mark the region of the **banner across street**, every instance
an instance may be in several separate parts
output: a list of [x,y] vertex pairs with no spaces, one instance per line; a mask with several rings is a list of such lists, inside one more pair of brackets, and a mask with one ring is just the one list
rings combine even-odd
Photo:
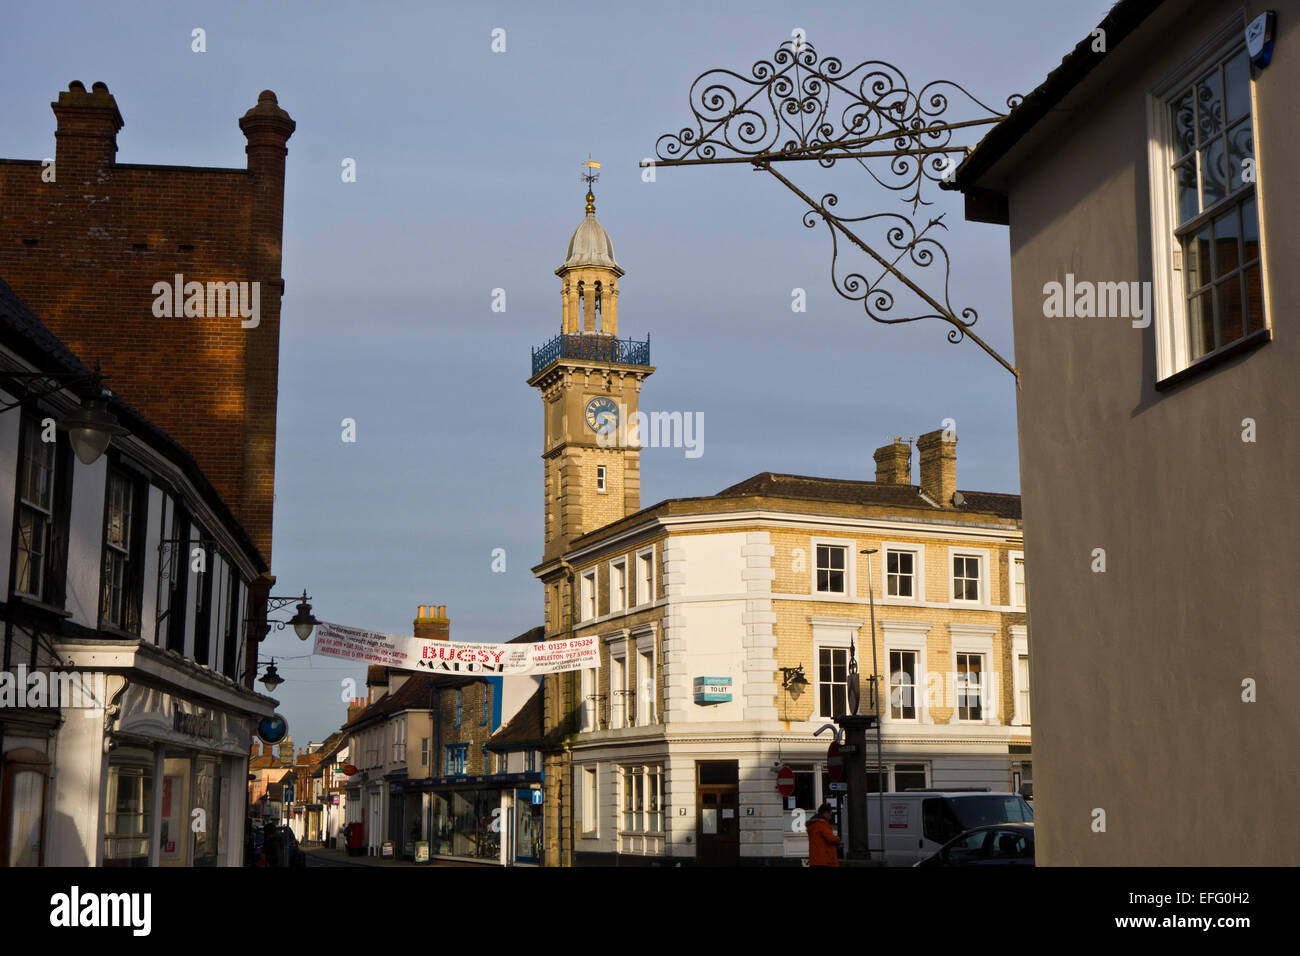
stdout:
[[514,644],[478,642],[462,642],[390,635],[326,622],[318,622],[315,631],[314,653],[360,662],[404,669],[442,673],[513,676],[544,674],[599,667],[598,645],[595,638]]

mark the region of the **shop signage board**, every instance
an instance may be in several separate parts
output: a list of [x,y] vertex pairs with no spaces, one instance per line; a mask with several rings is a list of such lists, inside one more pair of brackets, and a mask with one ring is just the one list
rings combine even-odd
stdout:
[[723,703],[732,701],[732,677],[710,677],[694,677],[694,702],[698,704]]
[[248,719],[216,709],[200,705],[162,690],[140,684],[128,684],[122,696],[113,731],[118,734],[149,738],[198,750],[222,752],[246,757],[251,743],[251,730]]
[[599,667],[599,648],[596,638],[587,638],[518,644],[449,641],[390,635],[321,621],[315,628],[314,653],[369,664],[436,673],[518,676],[554,673]]

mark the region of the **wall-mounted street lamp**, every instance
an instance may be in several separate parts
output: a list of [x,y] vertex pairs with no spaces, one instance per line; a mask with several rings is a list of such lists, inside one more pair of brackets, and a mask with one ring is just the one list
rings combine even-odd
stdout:
[[270,693],[274,693],[275,691],[285,681],[279,676],[275,666],[273,657],[265,673],[260,680]]
[[295,603],[297,607],[296,613],[288,621],[272,619],[268,616],[267,622],[268,626],[273,624],[277,630],[282,630],[287,626],[292,626],[295,633],[300,640],[305,641],[310,638],[318,621],[313,615],[309,596],[304,589],[303,595],[291,597],[267,596],[267,615]]
[[783,677],[782,688],[787,689],[796,694],[801,693],[809,684],[801,663],[796,667],[780,667]]
[[68,432],[70,443],[78,460],[87,465],[92,464],[106,451],[113,437],[129,433],[107,407],[112,393],[104,384],[98,360],[93,373],[9,372],[2,373],[7,377],[19,379],[48,380],[58,384],[43,391],[30,393],[16,402],[0,407],[0,414],[50,394],[83,385],[82,407],[57,423],[57,427]]

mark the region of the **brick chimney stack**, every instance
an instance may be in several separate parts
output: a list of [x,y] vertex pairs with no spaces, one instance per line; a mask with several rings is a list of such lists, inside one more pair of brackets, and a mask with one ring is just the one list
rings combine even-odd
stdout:
[[953,507],[952,497],[956,490],[955,467],[956,455],[955,451],[956,439],[949,441],[943,439],[944,430],[934,430],[918,437],[917,442],[919,457],[920,485],[922,492],[942,507]]
[[269,559],[273,508],[280,316],[284,282],[281,271],[286,144],[296,128],[296,122],[279,106],[275,93],[265,89],[238,123],[246,138],[247,167],[253,178],[249,279],[260,282],[260,325],[246,329],[251,345],[245,354],[243,473],[245,477],[238,508],[242,520]]
[[366,698],[353,698],[349,703],[347,710],[347,717],[345,722],[350,722],[367,707]]
[[417,616],[414,622],[414,636],[418,638],[437,640],[449,640],[449,621],[447,617],[446,606],[422,605],[418,607]]
[[896,437],[891,444],[878,448],[873,455],[876,465],[876,482],[882,484],[911,485],[911,445]]
[[57,118],[56,135],[56,174],[67,181],[77,181],[86,179],[114,163],[117,150],[116,135],[124,123],[116,102],[104,82],[96,82],[88,94],[80,81],[72,81],[67,92],[60,92],[58,101],[50,104]]

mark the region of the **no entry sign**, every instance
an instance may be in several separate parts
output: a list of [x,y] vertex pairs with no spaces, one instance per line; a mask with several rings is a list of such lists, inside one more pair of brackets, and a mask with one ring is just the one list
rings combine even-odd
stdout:
[[788,797],[792,795],[794,791],[794,774],[791,768],[787,765],[783,765],[778,772],[778,790],[783,797]]
[[828,746],[827,757],[827,771],[829,776],[832,781],[839,781],[843,773],[843,760],[840,753],[840,746],[837,742],[833,742]]

